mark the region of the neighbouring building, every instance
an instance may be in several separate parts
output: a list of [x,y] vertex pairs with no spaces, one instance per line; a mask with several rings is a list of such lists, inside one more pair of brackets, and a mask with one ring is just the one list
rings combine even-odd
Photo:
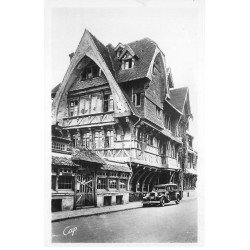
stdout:
[[70,210],[88,206],[101,206],[123,204],[141,199],[143,193],[152,190],[154,184],[165,183],[177,183],[182,189],[195,189],[197,177],[196,167],[197,163],[197,153],[192,146],[193,137],[188,131],[191,114],[189,99],[189,91],[187,87],[175,88],[170,68],[166,68],[165,56],[156,43],[150,39],[146,38],[126,44],[120,43],[115,47],[110,44],[105,46],[86,29],[75,52],[70,55],[70,64],[62,82],[55,87],[52,92],[52,211]]

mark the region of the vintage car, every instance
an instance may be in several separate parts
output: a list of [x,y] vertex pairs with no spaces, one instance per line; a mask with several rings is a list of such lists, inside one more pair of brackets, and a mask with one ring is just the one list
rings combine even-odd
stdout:
[[155,185],[152,192],[147,193],[143,198],[143,200],[142,202],[144,207],[151,205],[159,204],[162,206],[163,206],[171,201],[175,201],[176,204],[180,204],[179,203],[182,198],[182,191],[180,190],[176,184],[161,184],[159,185]]

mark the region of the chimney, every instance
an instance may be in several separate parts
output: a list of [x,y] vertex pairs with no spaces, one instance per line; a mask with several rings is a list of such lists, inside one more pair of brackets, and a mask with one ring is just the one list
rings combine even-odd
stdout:
[[71,61],[75,54],[74,52],[73,52],[69,54],[70,60]]

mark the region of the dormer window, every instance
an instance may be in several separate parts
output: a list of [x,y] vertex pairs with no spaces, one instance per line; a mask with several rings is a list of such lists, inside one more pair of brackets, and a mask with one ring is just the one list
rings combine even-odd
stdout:
[[123,60],[122,63],[121,68],[122,70],[127,69],[133,68],[134,64],[134,59],[133,58],[129,58],[131,59]]
[[117,58],[119,58],[120,57],[122,53],[122,49],[118,49],[117,54]]
[[137,93],[133,94],[133,100],[132,101],[133,103],[136,107],[141,106],[141,93]]

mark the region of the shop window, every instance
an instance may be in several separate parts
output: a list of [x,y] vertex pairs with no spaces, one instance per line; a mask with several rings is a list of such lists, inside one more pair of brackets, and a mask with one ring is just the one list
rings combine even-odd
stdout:
[[141,93],[137,93],[133,94],[133,100],[132,101],[133,103],[136,107],[141,106]]
[[109,188],[112,189],[117,189],[117,180],[113,179],[109,179]]
[[113,111],[113,105],[114,107],[113,100],[113,95],[111,94],[105,94],[104,97],[104,110],[103,110],[104,112]]
[[70,190],[68,189],[72,190],[72,176],[59,176],[58,185],[58,189],[66,189]]
[[106,132],[105,141],[105,147],[109,148],[113,147],[113,131],[111,130]]
[[126,189],[127,187],[127,180],[120,180],[120,189]]
[[97,183],[97,189],[106,189],[106,179],[102,178],[98,178]]
[[69,104],[69,115],[70,117],[75,116],[79,115],[78,114],[78,100],[72,100],[74,101],[70,101]]
[[122,195],[118,195],[117,197],[116,195],[116,204],[123,204],[123,196]]

